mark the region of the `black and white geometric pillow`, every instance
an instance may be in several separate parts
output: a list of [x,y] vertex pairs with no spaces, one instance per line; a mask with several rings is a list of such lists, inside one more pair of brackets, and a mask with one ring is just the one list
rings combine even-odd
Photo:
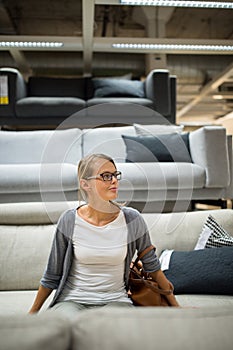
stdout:
[[204,224],[203,228],[197,243],[194,249],[195,250],[207,248],[213,248],[225,246],[233,246],[233,237],[218,223],[212,215],[209,215],[205,223]]

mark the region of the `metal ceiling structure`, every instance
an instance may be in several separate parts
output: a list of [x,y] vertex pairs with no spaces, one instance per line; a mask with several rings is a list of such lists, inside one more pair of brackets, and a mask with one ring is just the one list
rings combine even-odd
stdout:
[[[75,76],[84,75],[117,75],[130,73],[135,77],[141,77],[147,74],[150,69],[165,68],[177,77],[177,123],[210,123],[224,116],[233,111],[233,50],[227,50],[226,46],[233,45],[233,10],[227,9],[214,9],[148,6],[127,6],[121,5],[119,0],[40,0],[0,0],[0,42],[8,42],[6,46],[0,46],[0,67],[7,66],[18,67],[26,77],[32,74],[37,75]],[[10,46],[9,42],[22,42],[63,42],[63,47],[36,47]],[[225,47],[221,52],[206,47],[206,45],[221,45]],[[131,43],[126,49],[121,47],[115,48],[112,44],[126,44]],[[198,51],[193,50],[192,45],[202,45]],[[184,49],[179,45],[190,45]],[[172,45],[172,50],[168,45]]]

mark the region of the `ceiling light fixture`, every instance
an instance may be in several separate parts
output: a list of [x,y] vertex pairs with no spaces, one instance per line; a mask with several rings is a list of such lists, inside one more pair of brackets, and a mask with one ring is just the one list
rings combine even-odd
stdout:
[[212,45],[184,44],[157,44],[129,43],[116,43],[111,45],[113,46],[112,47],[117,49],[121,49],[150,50],[177,50],[196,51],[233,51],[233,45]]
[[1,47],[4,48],[59,48],[63,46],[65,44],[61,42],[56,42],[40,41],[42,42],[36,41],[0,41],[0,49]]
[[163,6],[170,7],[168,6],[177,7],[186,7],[207,8],[214,8],[229,9],[233,9],[233,3],[231,2],[211,1],[190,1],[170,0],[172,1],[166,0],[144,0],[146,1],[140,0],[120,0],[120,3],[124,5],[129,5],[150,6]]

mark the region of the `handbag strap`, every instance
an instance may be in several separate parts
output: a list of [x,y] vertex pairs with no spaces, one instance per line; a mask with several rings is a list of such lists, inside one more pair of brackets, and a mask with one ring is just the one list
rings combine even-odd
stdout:
[[141,258],[145,256],[146,254],[152,250],[155,250],[155,246],[153,245],[151,245],[145,249],[140,253],[138,253],[138,255],[136,259],[133,264],[133,266],[135,266]]

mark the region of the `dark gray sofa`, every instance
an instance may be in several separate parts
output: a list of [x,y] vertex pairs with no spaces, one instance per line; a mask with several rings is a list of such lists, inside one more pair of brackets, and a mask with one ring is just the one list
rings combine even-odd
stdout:
[[165,70],[154,70],[149,73],[144,82],[119,78],[90,78],[86,77],[76,78],[66,78],[44,77],[30,76],[27,83],[22,75],[17,69],[11,68],[0,68],[0,75],[7,77],[8,99],[8,104],[0,104],[0,125],[33,127],[42,125],[43,126],[49,125],[55,127],[63,123],[68,127],[73,127],[85,128],[94,127],[105,124],[132,124],[134,121],[142,124],[160,124],[165,122],[174,124],[176,117],[176,76],[170,76],[169,71]]

